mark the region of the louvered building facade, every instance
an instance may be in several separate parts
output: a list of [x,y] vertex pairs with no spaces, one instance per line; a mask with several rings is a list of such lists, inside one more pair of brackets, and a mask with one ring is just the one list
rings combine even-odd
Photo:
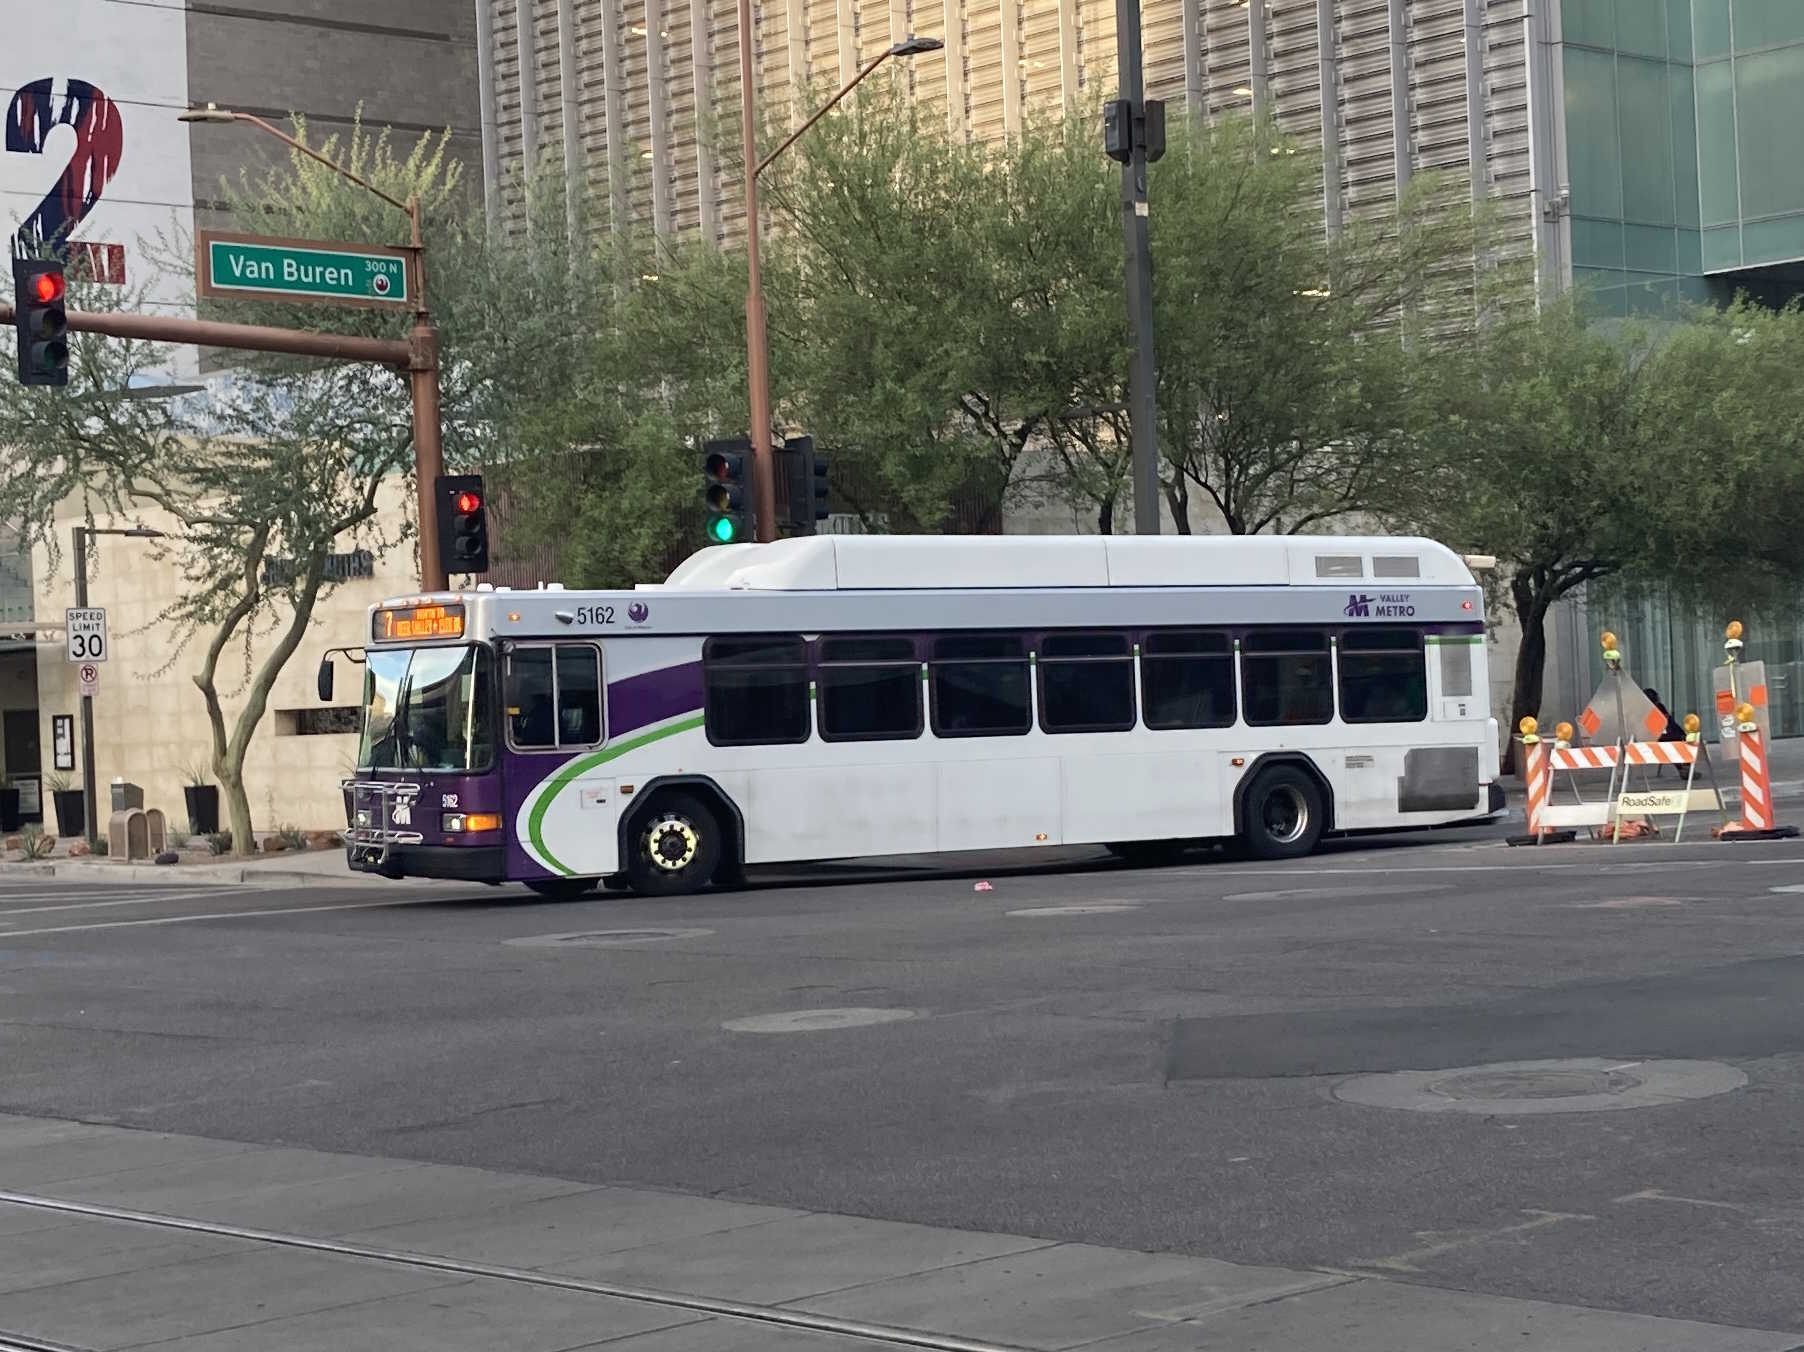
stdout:
[[[1213,116],[1231,110],[1270,113],[1287,132],[1324,150],[1323,227],[1332,231],[1351,214],[1388,208],[1413,175],[1430,168],[1465,178],[1475,195],[1497,198],[1506,230],[1524,247],[1532,239],[1554,284],[1570,281],[1560,223],[1559,71],[1548,59],[1558,22],[1538,0],[1142,0],[1147,96],[1166,100],[1172,119],[1186,109]],[[496,211],[518,211],[520,170],[528,160],[579,175],[613,220],[727,242],[742,225],[736,157],[715,155],[711,143],[736,143],[741,110],[736,0],[477,0],[483,16],[487,175]],[[898,77],[918,107],[942,113],[953,136],[1005,138],[1038,110],[1091,105],[1116,89],[1116,21],[1114,0],[754,0],[752,18],[757,103],[766,122],[793,120],[892,44],[911,34],[940,39],[945,47],[898,65]]]

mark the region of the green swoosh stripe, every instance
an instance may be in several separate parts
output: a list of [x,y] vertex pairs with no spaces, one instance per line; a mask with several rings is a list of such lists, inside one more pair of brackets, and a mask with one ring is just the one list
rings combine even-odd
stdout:
[[677,734],[701,728],[705,718],[699,713],[691,717],[644,733],[569,763],[554,776],[531,810],[527,824],[528,839],[536,852],[553,870],[566,876],[574,876],[574,870],[557,858],[545,844],[542,832],[543,821],[551,801],[573,781],[582,775],[627,753]]

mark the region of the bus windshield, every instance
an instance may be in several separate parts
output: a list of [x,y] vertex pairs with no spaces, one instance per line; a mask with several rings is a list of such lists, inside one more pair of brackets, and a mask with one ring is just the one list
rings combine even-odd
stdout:
[[367,655],[364,695],[364,722],[358,760],[359,768],[434,771],[473,771],[489,768],[493,759],[492,657],[484,647],[468,646],[407,649],[369,649]]

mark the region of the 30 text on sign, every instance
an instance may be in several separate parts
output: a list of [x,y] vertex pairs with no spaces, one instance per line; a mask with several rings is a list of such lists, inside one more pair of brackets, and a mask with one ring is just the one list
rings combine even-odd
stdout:
[[250,299],[404,309],[413,306],[408,250],[383,245],[343,244],[203,230],[196,232],[198,295],[214,299]]
[[65,612],[66,660],[72,663],[99,663],[107,660],[108,650],[106,627],[106,613],[104,608],[67,608]]

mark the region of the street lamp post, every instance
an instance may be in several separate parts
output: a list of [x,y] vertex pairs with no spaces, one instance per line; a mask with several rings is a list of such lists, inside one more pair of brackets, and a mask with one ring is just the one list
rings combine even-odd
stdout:
[[912,35],[876,56],[819,109],[762,160],[756,160],[755,117],[751,36],[751,0],[739,0],[738,10],[747,249],[748,285],[746,316],[750,435],[753,451],[753,501],[756,541],[769,543],[777,538],[775,469],[772,451],[767,332],[761,276],[757,179],[768,166],[887,59],[913,56],[943,48],[942,40]]
[[438,332],[427,305],[424,251],[419,197],[415,195],[403,202],[257,116],[209,105],[187,109],[177,117],[188,123],[244,123],[255,126],[407,214],[410,224],[409,262],[414,301],[408,368],[410,380],[422,589],[428,591],[445,590],[449,584],[439,557],[433,483],[443,472],[442,426]]
[[[94,849],[98,840],[92,695],[82,694],[80,698],[84,827],[90,851]],[[75,606],[84,610],[88,605],[87,544],[94,535],[112,535],[142,539],[163,538],[164,532],[139,525],[124,529],[95,527],[79,524],[71,528],[75,573]]]

